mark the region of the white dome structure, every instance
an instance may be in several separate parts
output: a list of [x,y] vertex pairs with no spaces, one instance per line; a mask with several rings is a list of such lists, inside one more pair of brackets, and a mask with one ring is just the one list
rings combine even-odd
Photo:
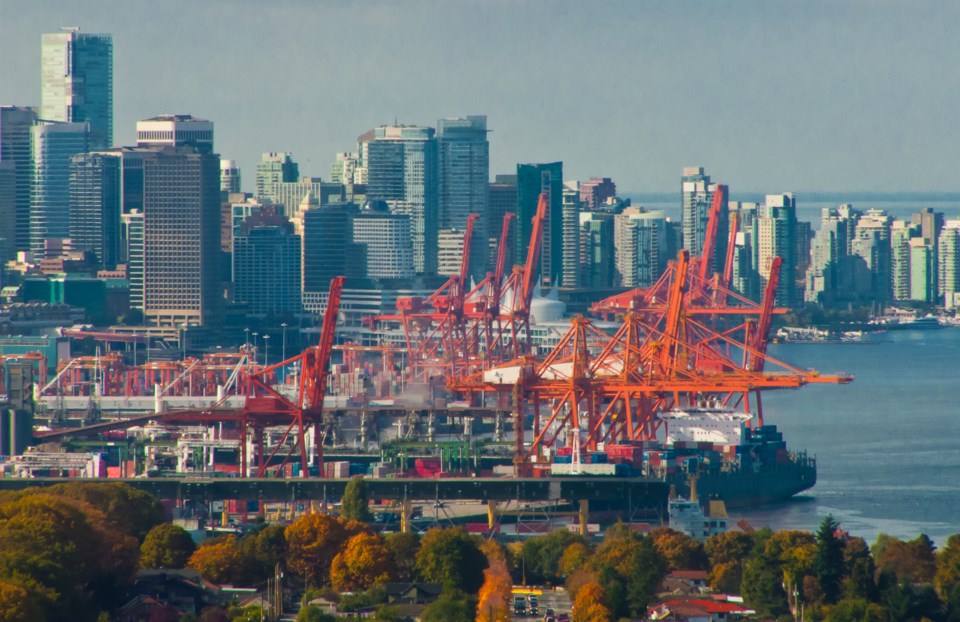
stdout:
[[530,315],[531,324],[545,323],[562,321],[566,313],[567,308],[566,304],[560,301],[557,289],[554,287],[546,297],[540,296],[539,285],[534,293],[534,296],[531,302]]

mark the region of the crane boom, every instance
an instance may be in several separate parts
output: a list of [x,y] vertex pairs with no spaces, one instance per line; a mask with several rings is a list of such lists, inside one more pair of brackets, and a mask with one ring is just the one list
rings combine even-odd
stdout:
[[342,291],[345,278],[339,275],[331,280],[326,308],[323,321],[316,358],[313,363],[312,376],[312,388],[310,405],[314,408],[322,409],[323,397],[326,392],[329,364],[334,343],[334,339]]
[[715,189],[708,221],[708,224],[700,259],[700,278],[704,280],[708,278],[713,262],[713,256],[716,251],[716,240],[719,229],[719,223],[723,206],[726,202],[727,196],[727,186],[723,184],[718,184]]

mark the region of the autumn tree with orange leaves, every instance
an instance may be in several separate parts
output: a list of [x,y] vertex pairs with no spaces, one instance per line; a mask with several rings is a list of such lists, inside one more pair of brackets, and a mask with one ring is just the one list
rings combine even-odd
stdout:
[[484,571],[484,581],[478,594],[477,622],[505,622],[510,620],[510,600],[512,592],[512,582],[506,561],[505,551],[496,541],[486,540],[481,545],[481,549],[487,558],[488,566]]
[[605,603],[605,592],[599,583],[588,583],[579,590],[573,606],[573,622],[609,622],[612,618],[612,613]]
[[309,585],[319,586],[328,582],[332,561],[347,541],[348,535],[343,523],[336,518],[323,514],[307,514],[299,518],[287,527],[285,532],[288,548],[288,565],[290,569],[304,577]]
[[362,531],[349,539],[342,551],[333,558],[330,571],[331,584],[337,591],[354,591],[365,590],[375,585],[386,583],[393,579],[396,572],[390,551],[383,542],[380,536]]

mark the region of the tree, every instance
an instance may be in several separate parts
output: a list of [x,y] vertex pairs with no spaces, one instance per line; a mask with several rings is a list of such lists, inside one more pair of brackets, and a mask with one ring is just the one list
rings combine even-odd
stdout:
[[936,573],[935,548],[932,542],[926,535],[922,534],[913,540],[905,542],[886,534],[879,534],[873,550],[876,566],[882,571],[892,571],[896,576],[898,581],[908,581],[914,583],[925,583],[932,582]]
[[946,545],[937,556],[936,562],[935,585],[941,597],[946,600],[951,593],[960,583],[960,534],[954,534],[949,537]]
[[40,604],[35,597],[23,586],[12,583],[0,582],[0,620],[7,622],[31,622],[44,621],[46,617]]
[[510,602],[512,590],[512,583],[505,559],[505,553],[494,541],[490,540],[484,543],[488,564],[488,568],[484,570],[484,582],[478,593],[477,622],[508,622],[510,618]]
[[471,536],[461,527],[443,529],[433,528],[423,536],[416,560],[416,566],[419,574],[424,581],[443,584],[447,589],[464,591],[471,594],[476,593],[484,582],[483,570],[487,567],[486,557],[480,550],[476,538]]
[[573,542],[565,548],[560,560],[558,568],[559,571],[565,578],[570,576],[587,562],[590,556],[590,551],[586,544],[579,542]]
[[864,599],[871,602],[875,601],[877,597],[877,592],[874,578],[875,574],[875,565],[868,546],[862,538],[856,537],[849,537],[845,543],[844,556],[846,571],[846,576],[843,582],[843,591],[846,599]]
[[246,570],[242,553],[235,535],[231,535],[206,542],[196,549],[187,562],[188,567],[198,571],[204,578],[214,583],[244,583],[246,578]]
[[375,585],[386,583],[396,574],[389,551],[378,535],[361,533],[350,538],[343,550],[335,556],[332,562],[330,574],[332,586],[339,591],[350,591],[365,590]]
[[420,543],[419,535],[412,532],[398,532],[387,534],[383,541],[390,552],[397,572],[397,580],[401,582],[409,582],[414,580],[416,571],[416,558]]
[[655,549],[666,562],[670,570],[700,570],[707,569],[709,562],[703,545],[686,534],[669,528],[658,528],[651,533]]
[[154,527],[147,535],[140,548],[140,565],[147,568],[183,568],[189,560],[196,547],[192,538],[183,528],[171,523],[163,523]]
[[615,615],[625,617],[637,617],[644,615],[666,573],[666,564],[656,551],[651,538],[640,536],[628,530],[611,528],[591,559],[591,566],[599,576],[600,583],[606,596],[606,602]]
[[475,616],[475,604],[471,597],[458,590],[444,590],[438,599],[426,607],[420,617],[420,622],[474,622]]
[[612,614],[605,602],[605,596],[603,588],[597,583],[588,583],[581,588],[578,593],[573,605],[573,622],[608,622],[612,619]]
[[249,533],[245,536],[239,542],[245,565],[248,569],[251,581],[261,582],[273,576],[278,563],[282,569],[286,568],[287,546],[285,535],[285,526],[278,524],[271,524]]
[[295,572],[305,577],[308,585],[317,586],[325,584],[329,579],[330,567],[334,558],[346,542],[346,531],[342,523],[336,519],[324,514],[307,514],[299,518],[286,528],[285,535],[289,552],[288,557],[288,566]]
[[[48,619],[87,619],[95,617],[96,609],[114,607],[126,586],[132,583],[137,563],[137,542],[133,537],[111,529],[105,515],[85,501],[67,496],[53,495],[37,489],[0,497],[0,581],[15,584],[26,590]],[[9,588],[8,593],[13,597],[20,592]]]
[[566,529],[557,529],[544,536],[530,538],[523,543],[521,554],[521,565],[525,568],[526,578],[531,582],[536,583],[545,582],[558,583],[563,579],[563,574],[560,570],[560,560],[565,549],[570,545],[576,542],[586,544],[581,536]]
[[827,609],[825,618],[825,622],[886,622],[887,618],[886,611],[880,606],[863,599],[846,599]]
[[735,531],[729,531],[711,536],[706,542],[704,547],[711,565],[742,561],[748,556],[753,547],[753,540],[749,534]]
[[346,485],[342,500],[342,509],[341,514],[344,519],[349,520],[354,520],[366,523],[372,520],[369,510],[369,505],[367,493],[366,484],[362,476],[354,476]]
[[158,499],[150,494],[123,483],[106,483],[70,482],[53,486],[48,489],[49,494],[60,495],[84,501],[102,512],[111,528],[133,536],[141,543],[153,527],[163,522],[164,516],[163,508]]
[[841,583],[844,576],[845,566],[844,552],[845,546],[843,541],[837,534],[840,525],[829,514],[821,521],[816,535],[817,541],[816,555],[813,565],[813,573],[819,582],[823,597],[823,603],[830,604],[837,602],[841,593]]
[[296,622],[336,622],[336,617],[332,615],[325,613],[321,608],[313,606],[306,606],[300,610],[296,618]]
[[752,556],[746,563],[741,588],[741,593],[747,603],[760,614],[773,617],[788,613],[786,594],[783,588],[783,574],[779,564],[776,560],[763,555]]

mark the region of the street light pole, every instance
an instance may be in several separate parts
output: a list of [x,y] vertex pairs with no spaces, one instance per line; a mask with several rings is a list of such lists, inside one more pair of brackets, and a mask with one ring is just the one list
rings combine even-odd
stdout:
[[252,337],[253,359],[254,364],[256,364],[257,360],[257,339],[260,333],[256,332],[252,332]]
[[264,365],[267,366],[269,365],[269,348],[268,350],[270,335],[266,333],[263,337],[265,347],[264,356]]

